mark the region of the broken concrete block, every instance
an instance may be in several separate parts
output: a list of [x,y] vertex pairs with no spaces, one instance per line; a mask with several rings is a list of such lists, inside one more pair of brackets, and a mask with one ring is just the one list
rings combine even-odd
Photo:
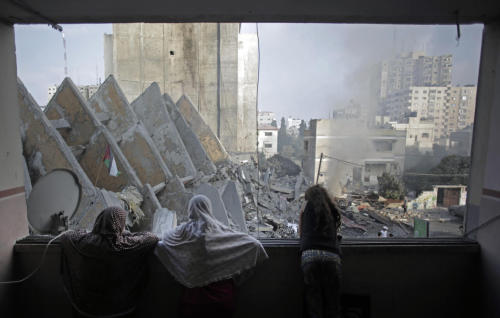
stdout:
[[176,127],[169,114],[159,87],[157,83],[153,83],[135,100],[131,104],[133,109],[139,118],[144,124],[150,135],[172,174],[181,177],[196,176],[196,169],[194,166]]
[[294,191],[292,189],[285,187],[273,184],[271,186],[270,184],[270,189],[274,191],[286,194],[290,194]]
[[177,225],[177,220],[175,212],[169,210],[165,208],[162,208],[157,210],[154,214],[152,232],[156,235],[161,239],[163,237],[164,233],[175,228]]
[[187,96],[183,95],[176,103],[178,109],[189,126],[197,136],[211,160],[216,165],[226,163],[229,157],[224,147],[216,136],[205,122]]
[[91,107],[97,115],[104,114],[110,119],[104,123],[105,125],[116,140],[122,151],[142,183],[146,183],[157,184],[172,176],[169,170],[149,134],[137,117],[118,85],[114,78],[111,74],[92,97],[89,103]]
[[236,185],[234,181],[228,181],[224,188],[223,188],[221,197],[223,201],[225,207],[227,211],[231,216],[231,218],[236,224],[239,228],[239,230],[244,232],[248,232],[246,225],[244,214],[241,201],[237,189]]
[[202,184],[194,190],[196,194],[202,194],[208,197],[212,204],[212,212],[215,218],[225,225],[229,226],[228,214],[223,201],[219,192],[215,187],[209,184]]
[[[132,167],[109,131],[99,121],[85,99],[81,95],[77,88],[69,78],[66,78],[58,88],[57,92],[50,101],[45,110],[48,119],[53,120],[65,119],[71,125],[71,129],[63,129],[59,132],[69,146],[84,146],[85,150],[81,155],[78,162],[96,187],[101,187],[111,191],[118,192],[128,185],[133,185],[138,188],[142,188],[142,183]],[[110,176],[103,161],[108,145],[112,153],[120,173],[118,176]]]
[[181,179],[177,177],[175,177],[167,181],[164,190],[160,192],[157,196],[161,206],[166,207],[170,210],[176,212],[177,218],[179,222],[184,222],[188,220],[188,216],[187,207],[189,200],[192,198],[193,194],[185,189],[184,185]]
[[49,120],[26,89],[22,82],[18,79],[18,98],[20,110],[21,126],[21,133],[23,145],[23,151],[28,161],[28,165],[32,182],[36,182],[38,178],[56,169],[66,169],[71,171],[75,174],[82,189],[82,196],[78,209],[71,218],[69,224],[71,228],[91,228],[96,217],[106,206],[103,196],[99,192],[94,186],[72,153],[70,149],[62,137],[58,132],[51,124]]
[[163,96],[168,110],[175,125],[189,154],[191,159],[197,170],[202,172],[206,175],[214,174],[216,172],[216,168],[204,148],[197,136],[185,121],[174,102],[171,99],[169,95],[165,94]]

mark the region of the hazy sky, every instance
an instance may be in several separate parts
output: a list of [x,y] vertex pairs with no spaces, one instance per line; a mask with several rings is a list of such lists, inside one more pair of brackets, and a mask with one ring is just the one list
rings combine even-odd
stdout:
[[[399,52],[415,50],[424,51],[429,55],[453,54],[452,84],[477,84],[482,25],[461,25],[461,39],[457,46],[455,26],[402,26],[380,25],[316,24],[259,24],[260,51],[261,55],[260,68],[259,109],[274,111],[280,116],[291,116],[305,119],[327,117],[330,110],[345,106],[350,99],[363,103],[366,98],[367,77],[365,70],[374,64]],[[48,86],[60,83],[64,77],[63,47],[61,34],[44,25],[28,25],[15,27],[18,74],[39,104],[46,104]],[[103,34],[112,32],[111,24],[95,24],[91,25],[63,25],[67,42],[69,74],[76,84],[93,84],[104,77],[103,54]],[[255,32],[255,24],[244,24],[241,32]]]

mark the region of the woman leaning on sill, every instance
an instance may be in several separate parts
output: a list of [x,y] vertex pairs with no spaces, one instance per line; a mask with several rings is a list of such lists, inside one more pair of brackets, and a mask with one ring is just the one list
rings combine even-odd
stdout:
[[340,310],[339,297],[341,266],[341,260],[339,244],[337,233],[341,223],[341,215],[339,210],[333,203],[325,189],[317,184],[306,190],[305,197],[307,203],[300,216],[300,228],[301,265],[304,277],[305,289],[305,307],[306,317],[339,317]]

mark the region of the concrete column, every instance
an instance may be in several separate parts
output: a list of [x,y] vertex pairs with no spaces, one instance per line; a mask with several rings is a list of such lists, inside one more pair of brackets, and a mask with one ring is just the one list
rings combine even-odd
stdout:
[[[475,119],[472,152],[472,164],[469,188],[466,232],[473,231],[468,237],[476,238],[481,245],[482,269],[482,303],[481,307],[484,312],[479,316],[490,317],[500,317],[500,304],[497,299],[500,294],[500,240],[498,236],[500,229],[500,218],[490,223],[488,221],[500,216],[500,145],[499,141],[500,129],[500,23],[485,25],[483,37]],[[485,222],[489,223],[482,226]]]
[[[17,77],[14,34],[14,27],[0,23],[0,77],[0,196],[0,281],[11,279],[13,247],[15,240],[28,234],[28,229],[26,211],[26,203],[24,193],[24,175],[22,149],[19,127],[19,112],[17,96]],[[5,317],[10,316],[8,312],[11,301],[10,287],[0,286],[0,316]]]
[[256,120],[257,112],[257,91],[258,67],[258,40],[256,34],[238,34],[238,112],[237,110],[238,117],[237,135],[238,143],[238,151],[243,152],[256,152],[257,134],[256,136],[257,128]]

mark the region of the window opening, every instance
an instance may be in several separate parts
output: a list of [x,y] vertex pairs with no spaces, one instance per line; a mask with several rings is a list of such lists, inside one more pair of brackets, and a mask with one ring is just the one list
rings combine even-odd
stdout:
[[[148,196],[156,196],[161,205],[175,213],[178,222],[186,221],[185,206],[187,193],[214,193],[214,202],[240,202],[235,208],[229,203],[221,217],[226,224],[261,238],[296,238],[300,211],[307,187],[317,182],[325,186],[341,208],[345,221],[340,231],[345,237],[376,238],[383,225],[396,237],[412,237],[415,218],[430,223],[430,236],[461,236],[462,217],[449,214],[448,207],[465,203],[470,162],[471,137],[473,128],[479,53],[482,25],[463,26],[477,36],[463,41],[459,47],[442,42],[427,44],[427,39],[445,37],[453,26],[422,26],[303,24],[250,24],[225,23],[215,24],[193,23],[191,29],[179,24],[140,24],[86,25],[87,32],[79,32],[80,25],[64,25],[68,57],[68,80],[64,80],[64,53],[58,44],[51,43],[50,29],[45,33],[30,26],[16,26],[19,78],[27,85],[18,89],[26,97],[22,119],[25,127],[37,119],[26,116],[32,112],[45,117],[50,125],[37,131],[27,129],[25,138],[32,140],[58,132],[65,142],[64,153],[70,153],[87,177],[76,175],[81,180],[91,180],[84,187],[103,190],[130,211],[129,229],[138,227],[148,212]],[[27,142],[24,151],[32,184],[54,167],[37,167],[40,156]],[[179,146],[182,169],[178,170],[162,136],[169,136],[157,122],[167,122],[178,132],[168,142]],[[98,197],[81,199],[88,212],[101,204]],[[81,211],[77,211],[67,226],[84,226]],[[180,176],[175,186],[164,184],[169,172]],[[58,105],[62,94],[73,97],[74,105]],[[112,87],[119,92],[118,99],[105,99]],[[145,110],[149,100],[154,100],[162,107]],[[100,122],[108,133],[100,135],[95,122]],[[36,47],[35,37],[43,37],[45,46]],[[163,219],[173,223],[173,214],[164,214]],[[332,64],[345,76],[334,76]],[[194,147],[207,155],[198,159]],[[160,153],[163,161],[158,163],[154,153]],[[68,115],[74,110],[82,120]],[[181,47],[174,35],[182,37]],[[311,58],[311,51],[322,58]],[[201,168],[205,177],[197,178]],[[32,74],[44,74],[41,80]],[[200,33],[208,37],[201,42]],[[150,183],[151,189],[140,187]],[[139,119],[141,128],[135,128]]]

